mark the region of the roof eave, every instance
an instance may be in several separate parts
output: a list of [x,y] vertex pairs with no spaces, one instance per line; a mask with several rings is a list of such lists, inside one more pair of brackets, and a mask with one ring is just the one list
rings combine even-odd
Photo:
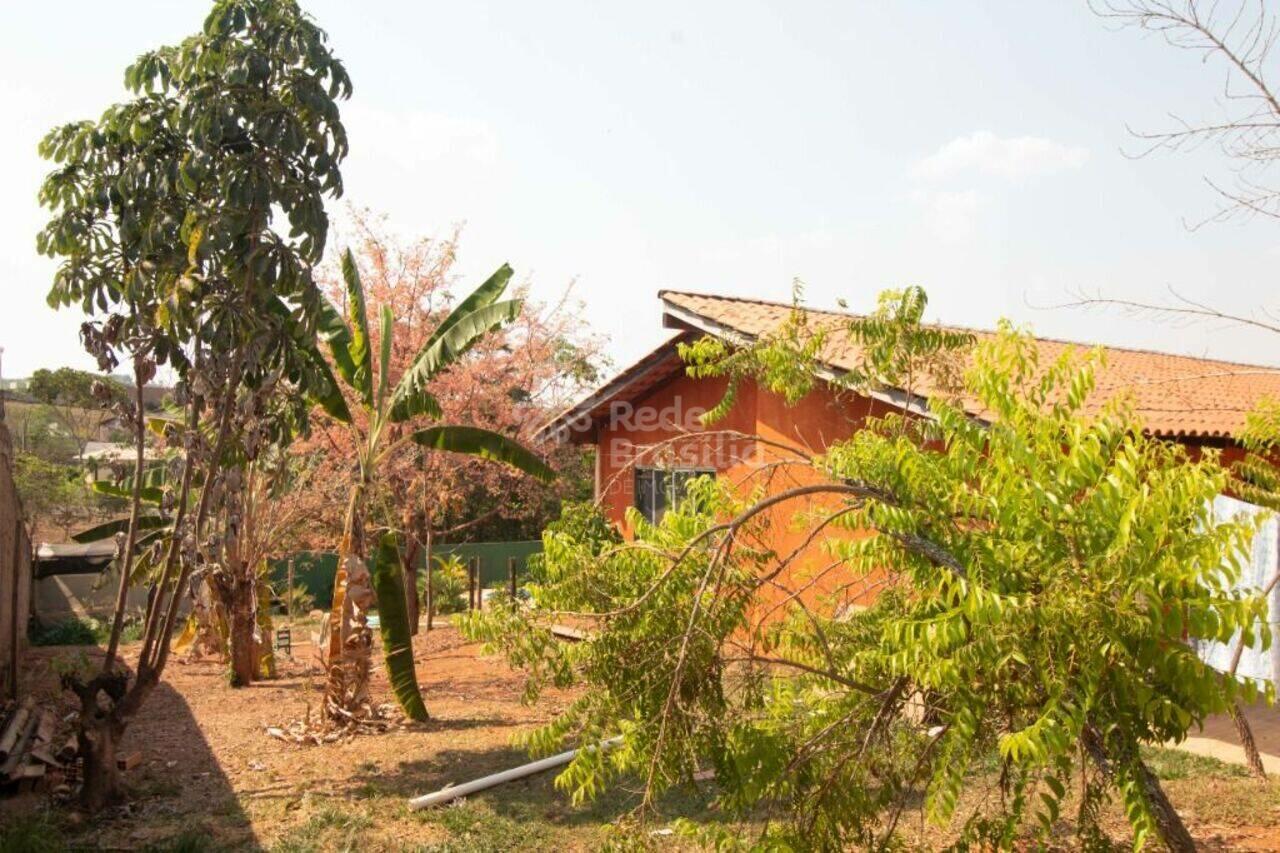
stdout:
[[[667,299],[664,291],[660,294],[664,307],[664,326],[694,329],[726,340],[736,345],[745,346],[755,342],[755,337],[723,324],[681,306],[674,304]],[[932,417],[928,399],[918,394],[910,394],[901,389],[888,387],[864,392],[870,397],[898,409],[925,417]],[[836,382],[843,376],[843,372],[831,364],[822,363],[816,374],[825,381]]]
[[661,366],[670,356],[676,345],[687,338],[687,334],[677,334],[665,341],[659,346],[619,373],[607,383],[567,409],[538,429],[534,436],[537,442],[572,443],[590,443],[594,430],[594,417],[592,413],[601,406],[606,405],[646,379],[651,372]]

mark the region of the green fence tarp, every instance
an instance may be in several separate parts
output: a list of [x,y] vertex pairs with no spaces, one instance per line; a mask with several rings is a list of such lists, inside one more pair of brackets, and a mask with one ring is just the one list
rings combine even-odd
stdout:
[[[542,551],[542,543],[539,539],[528,541],[445,544],[433,546],[433,556],[456,555],[465,562],[478,558],[480,563],[480,583],[482,588],[505,588],[509,581],[509,560],[514,559],[518,579],[524,577],[529,557]],[[338,556],[332,552],[300,552],[292,556],[294,563],[294,584],[304,586],[314,597],[316,608],[327,609],[332,605],[333,588]],[[272,562],[272,580],[281,591],[287,583],[289,557]],[[419,556],[419,568],[425,568],[425,553]]]

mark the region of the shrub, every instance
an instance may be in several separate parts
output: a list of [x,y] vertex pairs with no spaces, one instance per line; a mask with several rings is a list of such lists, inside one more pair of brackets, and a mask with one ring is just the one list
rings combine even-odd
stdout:
[[[45,625],[32,621],[28,634],[31,644],[35,646],[83,645],[98,645],[107,643],[110,633],[111,624],[91,617],[75,617]],[[123,626],[121,633],[121,643],[139,642],[142,638],[143,630],[142,622],[136,619],[127,619]]]
[[295,584],[294,586],[285,588],[279,598],[280,603],[283,612],[298,615],[307,615],[315,606],[315,597],[304,584]]
[[451,554],[435,557],[436,566],[431,575],[432,600],[435,612],[441,614],[455,613],[464,610],[466,606],[465,596],[468,588],[468,571],[465,563],[458,555]]
[[96,619],[90,618],[73,618],[45,625],[41,625],[33,621],[29,633],[30,643],[35,646],[84,645],[93,645],[99,642],[99,635],[105,635],[106,627]]

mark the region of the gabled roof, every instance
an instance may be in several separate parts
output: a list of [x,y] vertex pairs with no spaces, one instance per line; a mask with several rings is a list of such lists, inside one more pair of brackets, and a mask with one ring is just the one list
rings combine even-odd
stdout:
[[[1103,347],[1105,361],[1097,374],[1097,387],[1089,403],[1096,408],[1121,393],[1128,393],[1146,430],[1155,436],[1194,441],[1233,441],[1240,436],[1247,414],[1266,398],[1280,399],[1280,368],[1246,364],[1117,347]],[[740,344],[777,330],[788,319],[793,305],[763,300],[664,290],[659,292],[666,325],[684,330],[684,334],[709,333]],[[857,346],[843,331],[850,314],[805,308],[814,323],[828,324],[831,331],[822,359],[834,377],[857,367]],[[625,376],[631,384],[642,380],[635,372],[650,358],[666,365],[662,376],[647,387],[672,375],[671,365],[656,357],[665,349],[674,357],[674,345],[669,342],[592,396],[593,411],[607,409],[611,397],[601,395]],[[1086,350],[1094,345],[1037,337],[1041,365],[1048,365],[1069,349]],[[899,406],[911,405],[905,395],[890,389],[876,396]],[[549,434],[568,417],[585,415],[579,405],[565,412],[543,430]],[[975,400],[961,401],[973,416],[983,417]],[[964,329],[982,339],[994,335],[990,330]]]
[[635,400],[666,380],[683,372],[684,365],[677,352],[677,343],[695,340],[699,334],[682,332],[673,336],[649,353],[622,371],[594,392],[559,414],[539,430],[535,437],[539,440],[559,439],[576,443],[594,440],[595,422],[609,411],[610,405],[619,400]]

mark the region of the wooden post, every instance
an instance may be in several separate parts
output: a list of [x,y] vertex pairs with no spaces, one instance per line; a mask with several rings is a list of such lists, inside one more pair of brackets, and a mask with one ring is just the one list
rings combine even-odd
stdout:
[[286,596],[287,618],[291,624],[294,617],[293,605],[294,601],[294,585],[295,559],[291,555],[287,564],[287,585]]
[[426,557],[426,564],[425,568],[426,576],[426,593],[425,604],[427,613],[426,618],[426,630],[430,631],[433,627],[434,603],[434,598],[432,586],[433,576],[433,562],[430,549],[428,546]]
[[482,591],[483,593],[483,585],[481,573],[481,561],[479,556],[473,557],[474,563],[475,585],[475,610],[482,610],[483,606]]
[[476,609],[476,582],[475,559],[473,558],[468,560],[468,609],[472,610]]
[[509,577],[510,595],[513,607],[515,606],[517,593],[517,562],[515,556],[509,556],[508,561],[508,571]]

